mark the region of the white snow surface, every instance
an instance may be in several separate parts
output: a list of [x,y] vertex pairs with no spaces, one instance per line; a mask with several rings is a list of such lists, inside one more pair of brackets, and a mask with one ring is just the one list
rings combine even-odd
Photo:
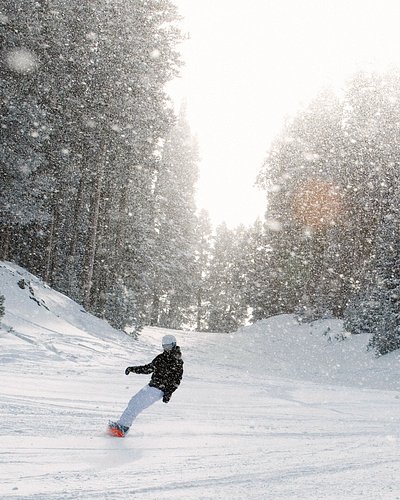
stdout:
[[[147,363],[160,352],[160,341],[166,330],[146,327],[137,340],[112,328],[105,322],[90,315],[67,297],[54,291],[23,269],[6,262],[0,262],[0,293],[5,296],[6,313],[0,328],[1,421],[0,432],[0,498],[43,499],[265,499],[400,499],[399,406],[400,355],[395,353],[378,358],[366,350],[368,337],[358,336],[339,341],[334,337],[344,333],[338,319],[300,325],[293,316],[280,316],[267,319],[232,334],[173,331],[182,349],[185,365],[184,380],[168,404],[158,403],[141,414],[125,439],[111,438],[104,433],[108,419],[117,419],[131,396],[150,380],[148,375],[124,375],[125,366]],[[28,284],[23,290],[17,284],[22,278]]]

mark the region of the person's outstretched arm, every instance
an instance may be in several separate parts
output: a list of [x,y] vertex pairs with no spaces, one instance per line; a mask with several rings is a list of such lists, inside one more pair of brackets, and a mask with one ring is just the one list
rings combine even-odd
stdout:
[[154,371],[154,367],[153,362],[149,363],[150,364],[139,366],[135,366],[127,367],[125,370],[125,374],[128,375],[132,372],[138,374],[149,374],[153,372]]

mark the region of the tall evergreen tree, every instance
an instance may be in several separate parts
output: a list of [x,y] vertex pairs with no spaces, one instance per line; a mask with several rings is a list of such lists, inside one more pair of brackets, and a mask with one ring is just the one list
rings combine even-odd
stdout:
[[245,262],[246,268],[246,284],[244,290],[247,303],[251,311],[251,315],[250,319],[254,322],[277,313],[278,309],[275,295],[276,289],[276,282],[273,269],[275,268],[270,262],[274,258],[270,244],[271,238],[269,234],[269,230],[262,221],[258,219],[248,231],[248,238],[246,244],[247,249]]
[[209,293],[208,297],[209,309],[208,330],[216,332],[231,332],[235,331],[244,324],[247,317],[247,308],[246,299],[243,292],[244,284],[243,252],[245,248],[243,242],[243,228],[239,228],[235,230],[230,230],[224,223],[217,227],[210,265],[208,288]]
[[364,291],[354,297],[346,311],[345,322],[346,327],[353,333],[367,333],[371,335],[369,346],[374,349],[379,356],[400,348],[400,241],[398,236],[400,228],[400,216],[397,203],[393,208],[392,213],[385,216],[381,222],[377,236],[377,250],[375,256],[371,261],[368,269],[370,278]]
[[191,133],[186,119],[184,106],[181,111],[176,124],[165,142],[155,189],[155,246],[153,256],[153,298],[151,312],[151,324],[172,328],[177,328],[191,321],[191,309],[193,302],[195,269],[195,233],[196,223],[194,195],[198,172],[198,158],[197,145]]
[[211,255],[212,235],[212,229],[208,213],[203,209],[197,218],[195,245],[195,264],[194,287],[196,319],[195,325],[197,331],[202,331],[206,330],[208,322],[208,312],[210,305],[208,300],[207,285],[209,278],[209,271]]
[[47,72],[42,66],[43,60],[39,56],[41,47],[45,45],[45,37],[42,33],[38,6],[36,2],[25,0],[17,10],[15,2],[5,0],[2,5],[2,17],[0,33],[0,43],[2,47],[2,57],[0,61],[0,69],[2,77],[0,83],[0,118],[1,134],[0,149],[0,236],[1,258],[24,258],[28,252],[24,240],[28,238],[36,226],[43,226],[49,219],[45,196],[53,187],[52,181],[46,173],[48,166],[48,160],[45,153],[45,146],[49,139],[51,121],[38,89],[42,79],[41,74]]

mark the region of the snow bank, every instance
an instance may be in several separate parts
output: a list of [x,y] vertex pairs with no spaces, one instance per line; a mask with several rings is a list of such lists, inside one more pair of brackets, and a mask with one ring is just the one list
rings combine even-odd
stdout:
[[53,290],[30,273],[18,266],[7,262],[0,262],[0,292],[5,298],[5,312],[0,331],[1,346],[0,363],[25,363],[42,361],[52,363],[67,361],[74,363],[109,362],[111,354],[118,357],[126,356],[126,349],[132,341],[127,335],[117,331],[104,321],[89,314],[79,305],[64,295]]
[[344,331],[342,321],[333,319],[320,320],[310,323],[301,323],[292,315],[282,315],[263,320],[251,326],[244,328],[234,335],[230,347],[234,351],[241,347],[243,357],[263,368],[265,373],[276,376],[313,381],[319,383],[327,383],[381,389],[398,390],[400,386],[400,351],[377,358],[373,352],[367,350],[369,335],[351,335]]

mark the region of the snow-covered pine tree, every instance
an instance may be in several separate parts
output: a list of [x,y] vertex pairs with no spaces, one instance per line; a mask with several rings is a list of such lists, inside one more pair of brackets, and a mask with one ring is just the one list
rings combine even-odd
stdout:
[[231,309],[234,313],[232,316],[235,330],[244,325],[248,318],[249,313],[248,308],[248,304],[245,292],[247,283],[248,247],[249,231],[243,224],[234,229],[234,236],[233,261],[232,274],[233,292],[232,296]]
[[362,284],[358,292],[351,297],[344,312],[344,329],[354,335],[362,334],[373,335],[375,332],[376,327],[375,320],[381,315],[381,296],[380,289],[373,285],[372,286],[371,279]]
[[195,234],[195,264],[194,287],[196,318],[196,331],[202,331],[206,330],[208,322],[208,315],[209,303],[207,299],[208,294],[206,289],[209,276],[209,270],[211,254],[212,234],[212,229],[208,212],[203,209],[198,216]]
[[[134,290],[137,296],[135,304],[142,303],[146,286],[137,288],[139,282],[146,283],[139,278],[148,272],[149,260],[145,267],[147,250],[146,240],[151,234],[153,194],[157,148],[160,141],[168,132],[172,116],[166,105],[167,98],[164,89],[165,83],[175,75],[179,64],[174,47],[180,37],[180,32],[172,25],[176,18],[176,8],[169,2],[143,1],[123,2],[104,3],[102,15],[106,18],[99,27],[99,42],[102,56],[101,67],[104,77],[102,99],[107,95],[106,104],[98,121],[103,124],[108,132],[105,148],[102,195],[93,198],[93,216],[107,214],[98,221],[104,221],[105,227],[100,226],[95,242],[96,250],[104,254],[100,247],[108,249],[107,268],[110,280],[102,285],[112,289],[119,279],[123,284],[123,289]],[[93,259],[93,251],[87,254],[85,277],[86,286],[90,286],[90,294],[86,293],[86,300],[93,304],[97,301],[98,289],[96,282],[91,289],[92,274],[94,282],[97,276],[102,276],[104,265]],[[94,187],[96,193],[99,176],[95,175]],[[110,303],[106,309],[115,308]],[[108,204],[109,212],[103,206]],[[118,302],[123,303],[123,295]],[[136,309],[135,317],[140,314]]]
[[377,251],[375,259],[371,262],[372,266],[371,272],[373,279],[368,300],[374,305],[365,310],[365,301],[358,304],[358,308],[353,312],[353,316],[361,313],[366,322],[361,326],[365,329],[369,327],[369,332],[372,336],[369,344],[379,356],[400,348],[400,241],[398,236],[400,229],[400,215],[397,204],[392,213],[385,216],[380,226],[378,237]]
[[327,169],[340,126],[340,111],[337,107],[337,100],[330,92],[323,92],[310,106],[288,122],[272,146],[259,177],[259,185],[268,191],[268,205],[266,216],[267,243],[271,248],[265,268],[265,274],[269,276],[269,305],[271,313],[296,312],[302,309],[311,309],[315,298],[315,289],[321,270],[320,264],[321,254],[324,250],[326,230],[332,222],[335,205],[331,191],[335,188],[329,177],[330,173]]
[[15,2],[5,0],[2,4],[0,39],[2,54],[0,61],[1,80],[0,85],[0,125],[1,129],[0,148],[0,257],[9,259],[18,258],[21,263],[26,265],[31,264],[36,271],[37,257],[34,245],[27,241],[34,237],[49,218],[46,203],[46,192],[52,188],[51,179],[45,174],[49,164],[45,152],[45,146],[48,141],[51,124],[39,87],[41,80],[40,70],[42,63],[40,51],[45,42],[37,6],[37,2],[27,0],[17,10]]
[[171,328],[180,328],[184,325],[193,324],[194,287],[196,268],[195,258],[196,224],[194,195],[198,172],[198,153],[197,144],[187,124],[185,107],[183,105],[176,123],[165,142],[159,167],[155,189],[155,243],[152,255],[153,277],[152,283],[153,289],[153,297],[150,315],[151,324]]
[[207,289],[207,300],[209,308],[208,330],[218,332],[233,332],[245,323],[247,316],[247,309],[246,298],[244,294],[244,270],[243,263],[245,258],[244,229],[240,228],[231,231],[224,222],[216,228]]
[[243,293],[251,312],[250,320],[254,322],[274,314],[276,311],[271,288],[273,281],[272,277],[268,272],[268,263],[271,256],[272,248],[267,242],[267,233],[264,223],[258,219],[248,231],[247,241],[245,243],[246,253],[243,265],[245,266],[246,272],[246,279]]
[[151,295],[152,255],[154,243],[154,186],[157,174],[160,141],[168,135],[173,119],[164,90],[165,83],[176,74],[180,60],[174,49],[181,35],[174,25],[177,16],[175,7],[169,2],[146,1],[110,3],[107,8],[107,34],[103,28],[102,36],[108,43],[106,62],[111,63],[114,70],[107,76],[112,108],[107,127],[110,132],[102,195],[99,212],[99,225],[90,301],[94,310],[108,318],[115,325],[123,323],[134,325],[137,330],[144,324]]

